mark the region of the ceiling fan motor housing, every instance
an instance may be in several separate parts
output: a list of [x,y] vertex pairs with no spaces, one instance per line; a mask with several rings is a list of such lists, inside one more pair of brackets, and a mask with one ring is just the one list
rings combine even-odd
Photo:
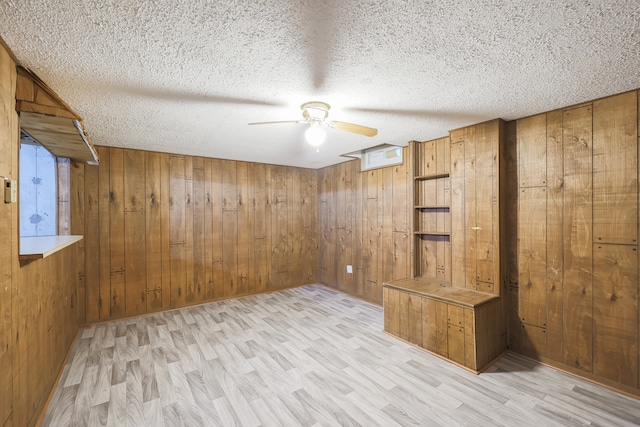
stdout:
[[329,104],[323,102],[317,101],[313,101],[302,104],[300,108],[302,109],[303,117],[308,120],[315,121],[324,121],[328,116],[328,112],[330,108]]

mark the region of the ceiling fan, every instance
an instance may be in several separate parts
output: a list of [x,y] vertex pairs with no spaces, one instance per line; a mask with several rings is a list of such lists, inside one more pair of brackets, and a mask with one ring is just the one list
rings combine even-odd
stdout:
[[310,145],[317,146],[321,145],[324,140],[326,135],[323,126],[331,128],[345,131],[369,137],[373,137],[378,133],[377,129],[350,123],[338,121],[326,120],[328,116],[330,105],[326,103],[318,101],[307,102],[301,105],[302,115],[304,119],[300,120],[277,121],[267,122],[259,122],[249,123],[249,125],[276,124],[290,123],[301,124],[310,124],[309,128],[305,133],[305,139]]

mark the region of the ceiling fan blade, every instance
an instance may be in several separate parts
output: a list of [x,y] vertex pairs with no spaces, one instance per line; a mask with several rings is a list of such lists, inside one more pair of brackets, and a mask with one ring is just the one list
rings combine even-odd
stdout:
[[355,124],[345,122],[337,121],[330,121],[326,124],[331,128],[341,130],[358,134],[365,136],[370,137],[377,135],[378,131],[377,129]]
[[288,123],[295,124],[306,123],[306,121],[302,120],[291,120],[287,121],[279,121],[261,122],[257,122],[249,123],[249,125],[255,125],[274,124],[283,124]]

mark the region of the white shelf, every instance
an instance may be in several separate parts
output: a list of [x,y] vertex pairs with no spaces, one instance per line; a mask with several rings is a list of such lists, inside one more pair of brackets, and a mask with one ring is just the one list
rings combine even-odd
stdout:
[[35,259],[44,258],[73,244],[83,239],[82,235],[57,235],[53,236],[44,236],[20,237],[19,258],[22,259]]

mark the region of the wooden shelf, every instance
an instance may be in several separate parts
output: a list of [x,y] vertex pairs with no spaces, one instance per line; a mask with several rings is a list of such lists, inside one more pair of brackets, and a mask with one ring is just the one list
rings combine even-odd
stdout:
[[65,236],[59,235],[53,236],[44,236],[20,237],[19,259],[38,259],[47,257],[81,240],[84,237],[80,235],[69,235]]
[[418,231],[414,231],[414,235],[420,235],[439,236],[449,236],[452,234],[449,232],[434,232]]
[[425,180],[431,180],[436,179],[449,177],[451,175],[448,173],[437,173],[439,174],[424,175],[420,176],[416,176],[415,175],[414,180],[418,181]]
[[450,208],[450,206],[446,206],[442,205],[443,206],[425,205],[417,205],[419,206],[414,206],[415,209],[422,210],[429,210],[444,209],[449,210]]

